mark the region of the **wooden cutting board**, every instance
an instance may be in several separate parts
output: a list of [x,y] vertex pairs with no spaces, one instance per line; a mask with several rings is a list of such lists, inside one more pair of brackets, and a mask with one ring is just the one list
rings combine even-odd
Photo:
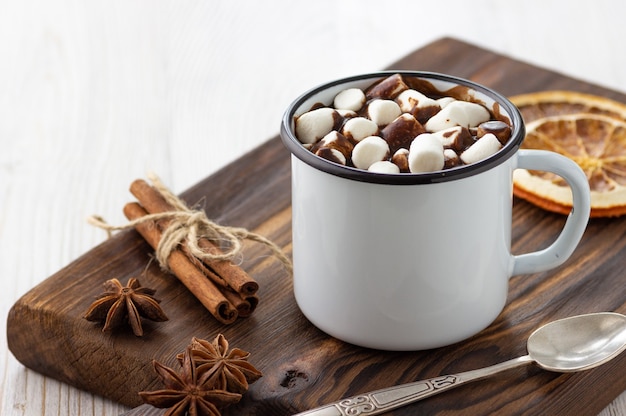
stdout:
[[[232,415],[287,415],[352,395],[397,384],[486,366],[525,354],[525,340],[535,327],[552,320],[588,312],[611,311],[626,313],[626,277],[623,271],[626,254],[626,218],[592,219],[578,249],[566,264],[553,271],[511,278],[508,305],[495,323],[472,339],[445,348],[416,352],[383,352],[351,346],[325,335],[305,320],[294,301],[290,278],[264,247],[246,243],[244,268],[259,281],[261,302],[253,316],[229,326],[219,325],[189,292],[172,276],[162,273],[154,263],[147,268],[152,251],[135,231],[121,232],[79,258],[25,294],[10,310],[7,327],[9,348],[20,362],[35,371],[129,406],[141,404],[137,392],[161,388],[150,363],[153,358],[174,367],[176,354],[184,349],[193,336],[212,340],[220,331],[234,345],[252,353],[250,360],[265,376],[253,385],[240,404],[224,413]],[[595,415],[626,389],[626,353],[619,358],[599,368],[578,374],[554,374],[530,366],[468,385],[390,413],[394,415],[574,414]],[[190,205],[202,200],[209,217],[224,225],[244,227],[266,236],[291,253],[290,158],[277,136],[182,194]],[[506,57],[454,39],[444,38],[415,51],[389,68],[442,72],[470,79],[509,95],[549,89],[567,89],[598,94],[626,102],[626,96]],[[115,277],[125,280],[137,275],[144,286],[154,287],[170,320],[164,323],[145,323],[145,335],[138,339],[129,330],[104,335],[98,326],[81,318],[105,280]],[[514,200],[513,251],[518,254],[544,247],[554,240],[563,226],[564,217],[540,210],[524,201]],[[147,406],[140,407],[142,414],[161,414]]]

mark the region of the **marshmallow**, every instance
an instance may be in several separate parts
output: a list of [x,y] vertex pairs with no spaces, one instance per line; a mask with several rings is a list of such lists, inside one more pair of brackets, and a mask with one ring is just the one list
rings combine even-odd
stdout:
[[470,147],[461,154],[460,158],[465,164],[469,164],[477,162],[486,158],[497,152],[502,146],[497,137],[491,133],[487,133],[479,139]]
[[427,121],[424,126],[428,132],[435,132],[457,126],[465,122],[466,116],[464,111],[460,107],[449,104]]
[[461,126],[468,127],[477,127],[480,123],[490,120],[491,115],[487,109],[483,106],[479,104],[471,102],[463,101],[459,101],[456,103],[451,103],[451,105],[463,108],[467,117],[466,122]]
[[456,166],[458,166],[461,162],[459,157],[455,151],[451,149],[444,149],[443,156],[444,154],[444,168],[450,168]]
[[338,109],[336,110],[339,115],[344,118],[349,118],[356,117],[357,115],[357,113],[355,111],[342,109]]
[[315,147],[311,150],[314,152],[319,148],[325,147],[339,151],[345,158],[349,158],[354,146],[345,136],[338,132],[333,130],[325,136],[317,143],[313,146]]
[[360,110],[365,103],[365,96],[364,92],[360,89],[356,88],[350,88],[345,90],[344,90],[337,94],[334,99],[333,104],[334,108],[340,110],[345,110],[356,111]]
[[326,147],[321,147],[316,150],[315,154],[325,159],[338,164],[346,165],[346,157],[338,150]]
[[398,103],[400,107],[403,112],[412,112],[416,108],[435,107],[440,108],[440,104],[435,100],[417,91],[412,89],[408,89],[399,94],[396,98],[396,102]]
[[378,125],[374,122],[364,117],[355,117],[347,120],[343,127],[342,132],[344,136],[355,141],[359,141],[366,137],[374,135],[378,132]]
[[434,132],[446,129],[454,126],[475,127],[481,123],[490,119],[489,111],[484,107],[478,104],[464,101],[454,101],[444,107],[426,122],[425,127],[427,131]]
[[355,167],[366,170],[375,162],[384,160],[389,155],[389,147],[386,141],[380,137],[376,136],[370,136],[363,139],[358,143],[355,146],[352,153],[352,161]]
[[401,148],[409,148],[410,145],[414,138],[425,131],[424,127],[410,114],[404,113],[397,118],[392,122],[382,129],[381,134],[384,139],[389,143],[390,151],[394,153]]
[[404,173],[408,173],[409,169],[408,160],[409,150],[405,149],[406,148],[402,148],[396,151],[392,157],[391,162],[398,166],[400,172]]
[[409,168],[411,173],[431,172],[443,169],[444,165],[443,145],[439,139],[431,134],[425,133],[416,137],[411,144],[409,152]]
[[473,138],[468,128],[457,126],[431,133],[435,136],[440,139],[445,149],[446,148],[451,148],[458,151],[462,151],[473,144]]
[[440,107],[443,108],[447,106],[449,104],[453,102],[458,101],[452,97],[448,96],[445,96],[435,100]]
[[320,108],[315,110],[309,111],[299,116],[295,121],[295,128],[296,134],[300,142],[307,144],[314,143],[332,130],[339,115],[333,108]]
[[368,104],[367,111],[369,118],[379,126],[386,126],[402,114],[400,107],[395,101],[379,99],[375,99]]
[[371,86],[365,92],[367,100],[370,100],[375,98],[392,99],[408,88],[400,74],[394,74]]
[[389,161],[379,161],[372,164],[368,169],[368,171],[372,172],[390,174],[397,174],[401,172],[397,165]]
[[460,133],[462,127],[458,126],[454,126],[456,127],[452,127],[432,133],[435,137],[439,138],[442,143],[443,147],[450,147],[454,143],[455,139]]

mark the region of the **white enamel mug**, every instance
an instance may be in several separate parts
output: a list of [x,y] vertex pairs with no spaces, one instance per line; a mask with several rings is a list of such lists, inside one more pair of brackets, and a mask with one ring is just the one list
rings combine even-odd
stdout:
[[[334,164],[313,154],[302,146],[294,135],[294,118],[318,103],[330,105],[337,92],[350,87],[364,88],[393,73],[379,72],[339,80],[312,89],[293,102],[284,115],[281,127],[281,139],[292,155],[292,207],[294,286],[295,299],[303,314],[317,327],[335,338],[360,346],[385,350],[423,350],[452,344],[473,336],[491,324],[501,312],[507,299],[510,276],[545,271],[563,264],[575,250],[587,225],[590,209],[589,187],[584,172],[572,161],[553,152],[518,149],[526,133],[522,119],[516,107],[502,95],[473,82],[441,74],[402,71],[403,77],[419,77],[446,96],[460,89],[511,121],[512,136],[500,152],[474,164],[426,174],[379,174]],[[518,255],[511,254],[512,198],[512,173],[517,168],[550,171],[564,178],[572,190],[574,206],[559,237],[548,247],[539,251]]]

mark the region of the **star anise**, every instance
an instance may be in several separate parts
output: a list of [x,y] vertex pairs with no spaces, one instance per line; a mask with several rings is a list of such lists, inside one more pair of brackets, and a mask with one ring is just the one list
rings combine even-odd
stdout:
[[[262,373],[251,364],[247,360],[251,354],[238,348],[229,349],[229,343],[223,335],[219,334],[212,343],[194,337],[191,342],[192,354],[198,367],[198,372],[210,371],[214,369],[219,372],[216,387],[229,391],[239,393],[243,393],[248,390],[249,384],[254,382],[262,377]],[[182,360],[183,357],[179,354],[178,359]]]
[[215,388],[220,373],[217,368],[211,369],[202,373],[198,371],[192,351],[192,347],[190,344],[182,355],[182,371],[178,373],[172,369],[163,365],[157,361],[153,361],[154,368],[165,385],[165,389],[151,392],[139,392],[144,402],[159,408],[169,408],[165,414],[167,416],[182,416],[187,414],[191,416],[220,416],[220,409],[230,404],[238,402],[242,395]]
[[153,297],[155,290],[141,286],[140,282],[135,278],[130,278],[126,286],[122,286],[119,280],[114,278],[106,281],[104,285],[106,291],[90,306],[84,317],[90,321],[104,322],[103,332],[110,330],[122,324],[127,320],[136,336],[143,336],[143,331],[141,321],[142,317],[159,322],[169,320],[159,305],[159,301]]

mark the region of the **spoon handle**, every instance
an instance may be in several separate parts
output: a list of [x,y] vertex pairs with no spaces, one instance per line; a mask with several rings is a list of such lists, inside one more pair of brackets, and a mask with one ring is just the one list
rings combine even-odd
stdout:
[[527,355],[498,364],[480,369],[413,382],[358,395],[294,415],[295,416],[366,416],[377,415],[440,393],[466,383],[484,378],[500,372],[533,362],[533,360]]

